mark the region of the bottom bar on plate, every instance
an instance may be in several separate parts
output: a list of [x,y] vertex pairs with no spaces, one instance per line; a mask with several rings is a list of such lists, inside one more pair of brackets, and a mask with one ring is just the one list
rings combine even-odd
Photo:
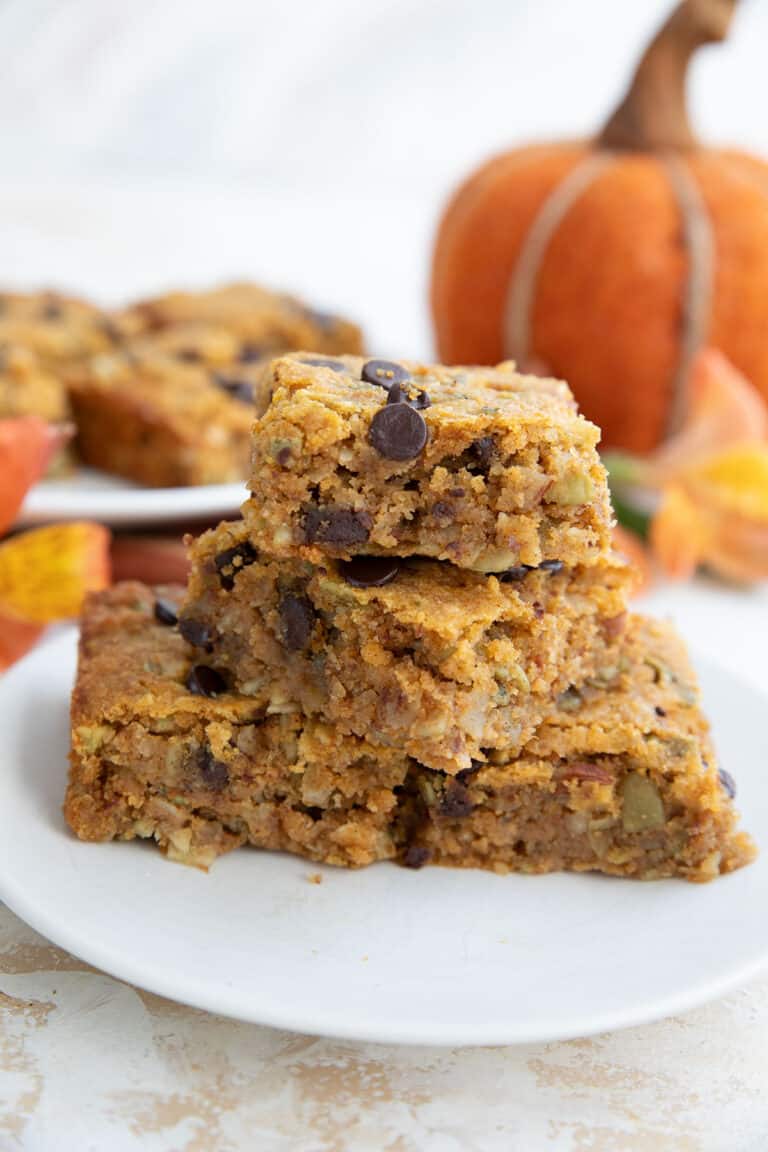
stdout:
[[517,757],[476,766],[453,776],[426,768],[394,747],[379,747],[296,713],[269,717],[253,698],[232,694],[179,635],[173,620],[181,589],[153,590],[131,582],[91,596],[84,614],[78,674],[72,705],[72,758],[64,815],[78,836],[86,840],[154,838],[170,858],[206,867],[221,853],[245,843],[351,867],[394,857],[413,867],[429,862],[510,871],[590,870],[641,878],[672,876],[704,881],[749,862],[755,854],[751,840],[737,829],[730,776],[717,770],[692,675],[681,645],[669,626],[633,616],[613,681],[569,692]]

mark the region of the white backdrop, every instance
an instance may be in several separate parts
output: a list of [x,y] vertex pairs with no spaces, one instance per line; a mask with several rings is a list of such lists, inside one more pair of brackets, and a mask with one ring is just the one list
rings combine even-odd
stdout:
[[[114,298],[176,282],[246,274],[308,292],[324,304],[345,307],[365,321],[375,346],[395,354],[428,352],[429,336],[424,300],[429,247],[438,208],[458,178],[485,155],[531,137],[588,133],[597,128],[623,89],[638,51],[673,0],[216,0],[0,0],[0,281],[33,284],[44,280]],[[768,44],[768,0],[742,0],[728,46],[704,49],[693,70],[691,89],[694,117],[706,137],[768,151],[765,51]]]

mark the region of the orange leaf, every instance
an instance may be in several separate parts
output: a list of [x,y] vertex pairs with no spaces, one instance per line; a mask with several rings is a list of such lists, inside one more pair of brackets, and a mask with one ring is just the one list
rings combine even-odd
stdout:
[[20,658],[34,645],[45,629],[44,625],[32,624],[9,617],[0,617],[0,671],[4,670]]
[[706,526],[702,521],[697,507],[680,487],[671,486],[664,491],[659,508],[651,522],[649,536],[652,550],[664,573],[674,581],[690,578],[705,555],[707,544]]
[[678,475],[707,456],[717,454],[727,448],[768,438],[768,405],[754,386],[715,348],[705,348],[696,356],[689,379],[689,406],[684,428],[663,446],[649,464],[656,483],[661,483]]
[[103,588],[109,583],[109,531],[100,525],[88,522],[74,522],[40,528],[9,538],[0,545],[0,612],[28,622],[41,624],[78,615],[85,592]]
[[29,488],[44,474],[53,455],[71,437],[73,430],[69,425],[49,425],[35,415],[20,418],[0,420],[0,534],[4,533],[13,523]]

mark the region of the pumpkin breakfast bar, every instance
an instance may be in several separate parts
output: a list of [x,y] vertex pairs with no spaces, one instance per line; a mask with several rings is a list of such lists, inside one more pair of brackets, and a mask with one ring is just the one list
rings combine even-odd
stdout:
[[323,722],[302,721],[296,713],[269,716],[256,698],[228,693],[173,626],[182,588],[151,589],[129,581],[88,597],[83,614],[77,683],[73,694],[71,770],[64,811],[69,825],[83,840],[154,838],[169,858],[205,867],[217,856],[245,842],[264,848],[289,851],[332,864],[356,866],[395,856],[395,789],[403,785],[409,764],[406,756],[393,749],[374,749],[364,741],[335,735]]
[[336,314],[319,310],[291,295],[277,292],[251,282],[230,283],[207,291],[174,291],[138,302],[114,316],[114,322],[126,337],[142,336],[153,338],[168,349],[194,359],[211,357],[220,362],[223,356],[231,363],[251,363],[294,349],[311,349],[319,353],[362,353],[364,337],[356,324]]
[[467,568],[491,573],[552,560],[570,565],[595,563],[610,547],[612,517],[605,471],[596,452],[599,430],[581,416],[565,382],[517,374],[511,362],[494,368],[452,368],[345,356],[334,358],[306,354],[280,357],[269,368],[271,402],[254,429],[250,487],[253,494],[243,511],[255,544],[276,557],[299,555],[316,563],[328,556],[345,559],[356,554],[431,556]]
[[246,475],[251,427],[255,414],[253,383],[259,373],[244,368],[235,376],[222,374],[201,365],[179,362],[157,352],[124,350],[92,358],[73,368],[69,376],[69,393],[77,429],[77,449],[83,462],[149,485],[163,487],[221,483],[239,481]]
[[634,615],[627,628],[615,677],[608,684],[589,683],[569,694],[544,722],[517,759],[508,762],[502,754],[452,780],[439,773],[422,772],[411,782],[416,791],[414,825],[417,829],[409,849],[413,864],[432,863],[532,873],[564,869],[650,879],[676,876],[702,882],[750,863],[757,851],[749,836],[739,831],[732,801],[736,787],[728,771],[718,769],[706,719],[700,708],[698,687],[682,643],[669,624]]
[[291,714],[267,715],[254,698],[230,693],[174,626],[180,589],[153,591],[133,582],[90,596],[85,607],[77,679],[72,704],[72,754],[64,814],[75,833],[84,840],[152,838],[170,858],[206,867],[220,854],[242,844],[292,852],[316,860],[353,867],[392,857],[414,868],[429,862],[514,871],[591,870],[638,878],[674,876],[706,881],[749,862],[755,853],[750,839],[738,831],[731,778],[717,768],[687,658],[669,626],[632,617],[613,679],[569,693],[518,756],[474,766],[457,777],[428,769],[400,750],[341,735],[322,722]]
[[551,560],[532,570],[522,567],[495,576],[462,569],[429,559],[361,556],[315,564],[297,557],[278,559],[254,549],[246,522],[223,523],[189,543],[192,574],[180,618],[181,630],[233,689],[261,701],[272,713],[298,711],[330,721],[342,732],[400,748],[424,764],[454,773],[500,748],[513,752],[528,738],[559,695],[591,676],[609,676],[615,665],[632,575],[626,563],[609,555],[596,564],[568,569]]

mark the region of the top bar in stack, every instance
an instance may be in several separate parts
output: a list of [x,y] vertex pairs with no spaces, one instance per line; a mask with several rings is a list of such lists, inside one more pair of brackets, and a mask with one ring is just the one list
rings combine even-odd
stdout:
[[325,555],[345,559],[357,554],[431,556],[476,571],[499,572],[556,560],[568,565],[595,563],[609,551],[612,516],[605,472],[596,450],[600,431],[580,415],[566,383],[518,374],[511,362],[492,368],[453,368],[343,356],[334,359],[305,353],[277,358],[270,366],[272,403],[255,427],[250,485],[253,494],[243,510],[254,544],[276,557],[298,555],[317,564]]

